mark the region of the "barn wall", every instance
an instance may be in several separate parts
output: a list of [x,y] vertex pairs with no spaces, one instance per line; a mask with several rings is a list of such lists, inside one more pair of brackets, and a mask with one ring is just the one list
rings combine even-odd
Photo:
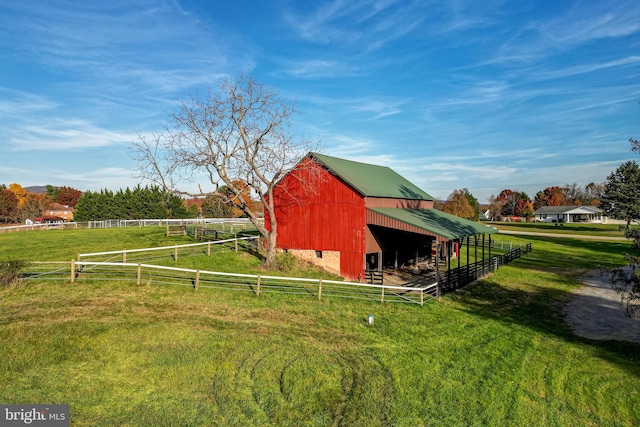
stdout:
[[278,248],[285,249],[340,251],[340,274],[348,279],[360,280],[363,270],[365,235],[365,217],[364,198],[354,191],[347,185],[315,162],[305,158],[296,169],[281,180],[274,190],[274,198],[278,228]]
[[433,208],[433,201],[388,198],[366,197],[365,203],[367,208],[395,208],[418,209],[429,209]]

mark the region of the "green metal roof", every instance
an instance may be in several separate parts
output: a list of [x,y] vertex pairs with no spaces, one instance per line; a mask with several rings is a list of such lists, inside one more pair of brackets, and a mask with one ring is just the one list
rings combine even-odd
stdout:
[[379,214],[448,239],[456,239],[476,235],[498,233],[497,229],[435,209],[414,209],[392,208],[370,208],[370,210]]
[[341,159],[311,152],[309,156],[314,159],[327,168],[333,173],[362,195],[366,197],[398,198],[402,199],[421,200],[427,200],[432,201],[434,198],[388,167],[374,165]]

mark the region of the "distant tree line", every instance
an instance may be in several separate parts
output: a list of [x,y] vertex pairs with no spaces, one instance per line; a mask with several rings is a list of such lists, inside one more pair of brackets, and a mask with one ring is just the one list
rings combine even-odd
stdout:
[[[485,208],[489,211],[490,219],[497,219],[503,216],[533,217],[536,210],[543,206],[580,206],[584,205],[595,206],[601,206],[605,193],[606,185],[592,182],[582,187],[575,183],[549,187],[537,192],[533,200],[525,192],[509,189],[502,190],[497,196],[491,195]],[[465,188],[461,190],[456,190],[444,201],[434,201],[434,207],[460,217],[477,221],[481,214],[481,207],[476,198]]]
[[214,193],[198,198],[184,199],[157,186],[128,188],[114,192],[107,189],[96,192],[88,191],[84,193],[71,187],[55,187],[47,184],[45,192],[40,194],[29,192],[19,184],[14,183],[7,186],[0,183],[0,223],[23,223],[28,219],[34,220],[44,216],[52,203],[58,203],[75,209],[73,221],[82,221],[112,219],[190,218],[195,218],[199,215],[209,218],[229,218],[246,216],[242,209],[243,204],[258,212],[263,209],[261,202],[251,199],[250,187],[242,181],[238,180],[233,182],[240,190],[237,195],[226,186],[222,186]]
[[51,200],[56,203],[74,208],[79,200],[83,193],[79,190],[74,188],[65,186],[61,187],[55,187],[47,184],[45,194],[50,197]]
[[536,210],[544,206],[600,206],[602,198],[604,194],[605,184],[600,184],[592,182],[582,187],[576,183],[548,187],[543,190],[537,192],[533,200],[524,192],[508,189],[501,191],[498,196],[492,195],[489,199],[488,211],[491,218],[496,219],[502,216],[515,216],[531,218]]
[[198,208],[194,204],[189,210],[185,205],[184,200],[180,197],[157,186],[145,187],[137,186],[132,189],[119,190],[115,192],[105,189],[98,192],[87,191],[78,199],[74,214],[74,221],[91,221],[111,219],[124,219],[128,220],[139,219],[166,218],[174,219],[195,218],[198,214]]
[[12,183],[8,187],[4,184],[0,185],[0,223],[23,223],[28,219],[35,220],[36,218],[45,216],[44,213],[52,203],[58,203],[65,206],[74,207],[82,192],[76,189],[69,187],[55,187],[48,185],[46,193],[42,194],[30,192],[17,183]]

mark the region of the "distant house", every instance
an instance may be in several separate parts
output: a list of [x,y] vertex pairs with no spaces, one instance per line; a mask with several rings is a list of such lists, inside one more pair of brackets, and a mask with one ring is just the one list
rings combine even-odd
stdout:
[[436,255],[450,260],[463,239],[473,236],[484,242],[484,236],[498,231],[493,228],[458,217],[433,208],[434,198],[388,167],[374,165],[351,161],[310,152],[292,171],[281,179],[274,189],[273,194],[277,224],[277,247],[349,279],[364,280],[365,273],[414,264],[421,258],[431,258]]
[[591,206],[542,206],[534,212],[536,222],[578,223],[603,223],[603,211],[597,207]]
[[74,208],[64,205],[57,203],[51,203],[48,207],[43,213],[43,217],[48,221],[45,222],[52,222],[52,220],[56,220],[68,222],[73,220]]
[[493,220],[490,209],[483,207],[481,207],[481,212],[480,217],[479,219],[483,221],[489,221]]

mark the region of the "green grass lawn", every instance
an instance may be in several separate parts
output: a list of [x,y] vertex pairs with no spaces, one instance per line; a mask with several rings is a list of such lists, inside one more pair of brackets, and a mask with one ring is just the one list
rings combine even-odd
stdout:
[[618,224],[565,223],[561,224],[552,223],[516,222],[493,222],[489,224],[501,230],[510,231],[521,231],[543,233],[562,234],[587,235],[607,237],[624,237],[624,232],[620,230]]
[[[562,321],[562,307],[582,271],[598,265],[621,265],[629,243],[499,236],[510,241],[533,242],[533,252],[492,274],[481,282],[423,307],[408,305],[269,294],[261,295],[215,290],[194,291],[188,288],[115,282],[90,284],[32,283],[0,289],[0,403],[69,403],[73,426],[327,425],[578,426],[632,426],[640,424],[640,345],[609,341],[593,341],[576,337]],[[0,258],[71,260],[79,252],[140,247],[152,244],[174,244],[188,239],[163,237],[161,229],[111,229],[0,234]],[[249,255],[228,253],[220,268],[259,269],[259,261]],[[374,314],[375,326],[368,326],[367,315]]]

